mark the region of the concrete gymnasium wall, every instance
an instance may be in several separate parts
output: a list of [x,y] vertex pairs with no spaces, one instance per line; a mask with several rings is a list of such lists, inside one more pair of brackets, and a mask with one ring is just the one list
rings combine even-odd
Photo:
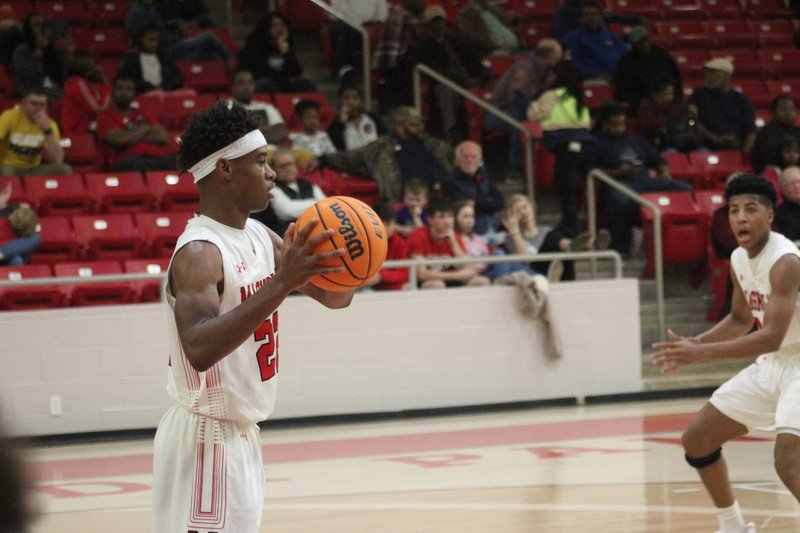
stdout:
[[[563,342],[563,358],[549,360],[543,352],[543,323],[526,319],[518,313],[516,288],[498,287],[358,295],[350,308],[333,312],[304,297],[292,297],[280,308],[280,385],[275,418],[285,418],[437,408],[633,392],[641,391],[638,285],[634,279],[553,284],[549,303]],[[0,379],[0,404],[4,418],[15,434],[32,436],[155,427],[170,402],[165,391],[168,335],[165,304],[145,304],[124,306],[2,313],[0,323],[0,356],[4,364]],[[60,404],[61,415],[51,416],[51,399]]]

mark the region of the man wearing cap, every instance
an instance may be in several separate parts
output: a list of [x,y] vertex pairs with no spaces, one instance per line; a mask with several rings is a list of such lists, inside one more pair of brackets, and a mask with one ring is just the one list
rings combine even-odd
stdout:
[[447,182],[453,166],[453,150],[449,144],[426,134],[424,120],[414,107],[400,107],[392,114],[392,129],[390,134],[385,135],[357,150],[324,155],[319,160],[321,165],[327,165],[335,169],[370,177],[377,182],[381,199],[394,202],[402,200],[402,184],[412,178],[418,178],[427,183],[432,196],[441,196],[445,190],[449,190]]
[[[425,9],[423,16],[426,26],[426,35],[419,44],[413,61],[415,65],[421,63],[426,65],[463,87],[480,87],[482,78],[488,79],[488,71],[483,67],[480,54],[473,52],[465,40],[457,33],[451,34],[447,32],[445,9],[439,5],[432,5]],[[428,128],[452,142],[456,142],[464,137],[463,125],[466,121],[461,98],[452,90],[435,81],[431,83],[425,98],[430,105]]]
[[614,82],[615,86],[614,94],[617,101],[630,103],[631,107],[634,112],[638,109],[639,102],[647,96],[652,88],[649,84],[654,80],[665,75],[670,77],[674,82],[675,95],[681,95],[683,88],[681,72],[673,59],[667,51],[653,44],[648,31],[643,26],[636,26],[626,35],[632,49],[622,57],[617,65]]
[[697,126],[704,139],[704,143],[708,148],[722,150],[739,150],[744,153],[749,153],[753,147],[756,131],[754,110],[752,104],[747,96],[731,88],[730,81],[734,70],[732,62],[727,58],[717,57],[705,63],[705,83],[703,87],[695,89],[689,99],[689,110],[697,119]]

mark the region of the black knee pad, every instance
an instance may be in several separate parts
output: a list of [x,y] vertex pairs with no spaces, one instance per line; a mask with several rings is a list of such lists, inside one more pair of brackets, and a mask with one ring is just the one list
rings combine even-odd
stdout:
[[713,464],[719,460],[722,452],[722,448],[720,447],[715,451],[705,457],[695,458],[685,455],[685,459],[689,465],[697,469],[701,469],[709,466]]

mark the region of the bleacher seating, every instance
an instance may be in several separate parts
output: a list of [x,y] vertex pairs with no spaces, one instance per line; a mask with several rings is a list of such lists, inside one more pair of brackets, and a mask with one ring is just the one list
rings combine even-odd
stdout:
[[[169,259],[157,258],[152,259],[140,259],[126,260],[123,265],[126,273],[159,274],[166,273],[169,265]],[[135,280],[130,282],[135,295],[136,301],[145,303],[161,301],[161,284],[159,280]]]
[[138,171],[122,172],[107,171],[98,173],[86,173],[85,178],[88,192],[101,211],[105,213],[138,212],[153,210],[155,204],[155,198],[145,185],[142,175]]
[[32,264],[42,263],[52,265],[62,262],[75,261],[81,259],[82,251],[80,244],[76,241],[74,232],[69,218],[62,216],[58,217],[39,217],[38,221],[37,230],[41,238],[41,242],[38,248],[32,255],[31,260]]
[[199,206],[199,194],[192,175],[188,173],[181,174],[177,171],[150,171],[145,173],[145,181],[148,189],[155,197],[160,211],[196,210]]
[[136,215],[136,224],[146,244],[148,252],[146,255],[158,258],[170,258],[178,238],[185,229],[187,221],[194,217],[192,212],[185,211],[181,212],[141,213]]
[[185,87],[192,88],[201,93],[215,93],[228,90],[230,86],[230,78],[225,69],[225,65],[220,61],[180,61],[178,66],[184,78]]
[[[0,287],[0,309],[9,310],[44,309],[61,306],[64,298],[62,291],[57,286],[38,286]],[[17,281],[35,278],[48,278],[53,276],[50,266],[45,264],[31,264],[18,266],[0,266],[0,281]]]
[[147,257],[147,246],[135,223],[131,214],[110,214],[105,215],[74,216],[72,220],[76,239],[83,248],[86,257],[91,260],[123,260],[131,258]]
[[[131,303],[134,299],[135,292],[129,281],[109,281],[105,282],[79,283],[62,285],[62,291],[66,300],[72,306],[86,306],[124,304]],[[90,278],[94,276],[104,275],[123,274],[123,269],[118,261],[82,261],[84,262],[61,263],[55,265],[54,270],[56,277],[79,277]]]
[[57,215],[89,214],[93,207],[93,203],[81,175],[74,174],[68,175],[38,176],[34,175],[26,177],[25,187],[29,201],[33,204],[38,214],[46,216]]
[[[662,192],[658,193],[646,193],[641,196],[656,205],[661,213],[663,263],[698,263],[704,261],[706,256],[707,230],[707,224],[704,215],[700,211],[694,201],[690,192]],[[644,244],[648,259],[645,276],[652,275],[654,268],[654,232],[653,224],[654,216],[649,209],[642,207],[641,212],[644,237]]]

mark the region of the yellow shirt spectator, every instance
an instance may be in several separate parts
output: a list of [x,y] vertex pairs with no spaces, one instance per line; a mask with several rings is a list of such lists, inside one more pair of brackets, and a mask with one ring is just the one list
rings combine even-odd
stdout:
[[[45,141],[45,133],[39,125],[29,120],[21,107],[15,107],[4,112],[0,116],[0,164],[18,169],[29,169],[37,167],[41,164]],[[60,141],[58,126],[54,120],[50,119],[49,124],[56,141]]]

